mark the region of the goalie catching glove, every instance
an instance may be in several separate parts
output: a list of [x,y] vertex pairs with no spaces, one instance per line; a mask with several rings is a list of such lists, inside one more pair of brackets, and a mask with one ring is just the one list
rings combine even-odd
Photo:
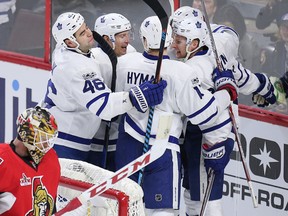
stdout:
[[133,106],[139,111],[143,113],[147,111],[149,107],[149,106],[153,106],[157,105],[161,103],[163,99],[164,89],[166,88],[167,84],[166,80],[162,80],[158,83],[154,84],[153,81],[147,81],[143,83],[139,86],[135,86],[130,89],[129,94],[130,99]]
[[215,173],[215,174],[219,174],[223,172],[230,159],[230,155],[233,149],[234,145],[234,140],[230,138],[229,138],[224,141],[211,146],[207,144],[203,144],[202,147],[202,155],[204,159],[204,164],[206,168],[206,169],[208,173],[209,168],[213,169]]
[[214,83],[215,89],[216,91],[224,89],[227,90],[230,95],[231,101],[233,101],[237,99],[238,95],[238,87],[235,81],[234,76],[231,70],[223,70],[222,72],[217,68],[215,68],[212,75],[212,79]]
[[274,93],[274,88],[269,79],[265,74],[255,73],[255,74],[258,79],[260,83],[260,85],[257,90],[253,93],[252,99],[253,103],[260,107],[264,107],[269,105],[270,104],[274,104],[276,101],[276,97]]

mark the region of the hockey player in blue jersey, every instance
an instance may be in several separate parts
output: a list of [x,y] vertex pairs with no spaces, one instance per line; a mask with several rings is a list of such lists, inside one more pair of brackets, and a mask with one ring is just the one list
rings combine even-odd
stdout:
[[[103,81],[101,69],[101,63],[96,61],[97,57],[92,54],[91,49],[96,45],[91,31],[87,26],[82,15],[72,12],[67,12],[60,15],[55,22],[52,28],[52,34],[57,43],[53,53],[51,77],[48,82],[46,94],[43,105],[57,118],[58,122],[59,135],[55,143],[55,148],[60,158],[70,158],[90,162],[91,141],[99,127],[101,119],[109,121],[112,118],[129,110],[134,109],[141,112],[146,112],[149,106],[161,103],[166,82],[162,81],[156,85],[151,82],[146,82],[139,86],[132,86],[136,88],[140,94],[136,95],[134,90],[130,89],[126,92],[111,93],[111,91]],[[146,101],[144,105],[138,101]]]
[[[201,87],[199,79],[196,75],[196,71],[202,69],[196,67],[192,69],[184,63],[170,59],[167,55],[167,48],[171,42],[171,29],[168,26],[160,77],[167,81],[167,87],[164,92],[163,102],[159,105],[155,107],[149,145],[154,145],[158,122],[161,116],[169,114],[173,116],[173,120],[166,151],[163,156],[146,167],[144,171],[142,187],[144,191],[144,201],[147,215],[159,216],[161,215],[170,216],[174,215],[179,207],[180,193],[180,171],[181,167],[179,143],[179,139],[183,126],[183,118],[186,116],[191,123],[197,125],[211,125],[217,120],[219,116],[230,105],[230,100],[234,100],[237,96],[237,88],[234,84],[234,79],[231,71],[227,71],[215,77],[217,91],[213,94]],[[162,30],[160,21],[156,15],[145,19],[142,23],[140,29],[140,35],[145,52],[143,53],[136,52],[126,54],[118,59],[117,72],[117,91],[128,90],[132,86],[154,78],[159,52]],[[143,146],[148,118],[148,114],[141,113],[130,110],[123,117],[119,127],[119,138],[117,142],[116,157],[116,168],[120,168],[143,154]],[[138,172],[130,177],[137,182],[138,180]]]
[[[183,153],[185,161],[183,161],[184,167],[184,174],[183,185],[186,189],[184,193],[184,197],[186,205],[186,214],[190,216],[199,215],[204,194],[202,188],[206,188],[207,176],[206,172],[208,168],[214,169],[216,173],[216,177],[208,204],[207,208],[206,215],[211,216],[223,216],[221,202],[223,187],[224,169],[229,160],[229,154],[225,154],[223,158],[210,160],[204,156],[210,151],[214,151],[222,148],[224,140],[234,139],[233,131],[229,122],[229,116],[223,114],[213,126],[206,128],[193,125],[188,122],[184,140]],[[176,10],[172,18],[173,24],[174,40],[172,46],[175,50],[177,58],[182,60],[187,64],[193,67],[197,66],[204,69],[198,72],[202,87],[214,91],[214,87],[212,79],[212,71],[217,67],[214,55],[212,51],[208,30],[200,11],[186,6]],[[232,29],[225,26],[221,26],[213,25],[214,32],[213,34],[215,41],[217,50],[220,55],[224,68],[232,70],[240,92],[244,94],[253,94],[253,98],[258,105],[262,106],[275,103],[275,96],[273,93],[273,87],[265,74],[254,74],[245,68],[236,60],[239,41],[237,33]],[[212,161],[218,161],[219,165],[223,159],[227,161],[220,166],[214,166]],[[237,116],[238,110],[234,111]]]

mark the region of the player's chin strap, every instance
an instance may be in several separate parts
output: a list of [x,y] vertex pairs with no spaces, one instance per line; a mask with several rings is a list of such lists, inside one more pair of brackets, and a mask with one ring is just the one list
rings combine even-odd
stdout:
[[193,54],[197,52],[201,47],[198,46],[197,48],[192,51],[189,51],[189,46],[190,48],[191,43],[187,45],[186,48],[186,54],[187,52],[185,59],[184,57],[183,62],[185,62],[190,58],[191,54]]
[[87,56],[91,54],[91,50],[89,49],[87,53],[86,51],[86,53],[80,50],[78,45],[76,48],[74,48],[66,47],[66,49],[74,51],[76,51],[76,52]]
[[82,51],[79,49],[80,45],[77,41],[75,37],[74,36],[71,38],[69,39],[74,42],[77,46],[74,48],[68,47],[66,43],[64,41],[62,44],[65,48],[69,50],[76,51],[78,53],[85,55],[90,55],[91,51],[90,48],[86,53]]

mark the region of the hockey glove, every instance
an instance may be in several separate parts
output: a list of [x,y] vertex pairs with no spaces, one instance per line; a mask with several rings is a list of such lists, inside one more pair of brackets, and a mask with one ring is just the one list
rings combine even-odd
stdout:
[[269,105],[270,104],[274,104],[276,101],[276,97],[274,93],[274,88],[269,79],[265,74],[255,73],[255,74],[258,79],[260,83],[260,85],[257,90],[253,93],[252,99],[253,103],[260,107],[264,107]]
[[224,169],[228,163],[230,159],[230,155],[233,149],[234,144],[234,140],[230,138],[228,138],[228,139],[222,142],[216,144],[212,146],[210,146],[207,144],[203,144],[202,147],[202,153],[204,160],[204,164],[206,168],[206,170],[210,170],[208,169],[211,168],[215,171],[215,174],[219,172],[219,174],[224,172]]
[[212,79],[214,83],[215,88],[216,92],[218,90],[226,89],[228,91],[230,95],[231,101],[234,101],[238,96],[238,87],[235,81],[233,74],[231,70],[223,70],[221,73],[218,68],[215,68],[212,75]]
[[130,99],[134,107],[139,111],[143,113],[146,112],[149,106],[153,106],[157,105],[161,103],[163,99],[163,95],[165,87],[167,86],[167,82],[165,80],[161,80],[159,83],[155,84],[154,85],[152,81],[147,81],[143,83],[139,86],[135,86],[130,89],[129,94]]

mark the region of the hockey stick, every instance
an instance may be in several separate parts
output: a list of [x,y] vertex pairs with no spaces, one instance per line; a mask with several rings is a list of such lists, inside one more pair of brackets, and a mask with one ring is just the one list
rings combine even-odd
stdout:
[[[101,47],[101,48],[108,56],[111,62],[112,66],[112,73],[111,86],[110,88],[113,93],[115,91],[116,81],[116,71],[117,61],[117,57],[114,51],[104,38],[101,35],[94,31],[92,31],[93,35],[93,38],[98,42]],[[110,131],[111,125],[111,121],[107,122],[106,123],[105,134],[104,138],[103,155],[103,168],[106,169],[107,165],[107,158],[109,143]]]
[[[153,82],[158,83],[160,80],[160,72],[162,61],[164,51],[166,35],[168,26],[168,16],[158,0],[142,0],[153,10],[160,20],[162,27],[162,35],[160,45],[158,58],[155,75],[155,81]],[[143,148],[143,154],[144,154],[148,151],[149,147],[149,143],[154,112],[154,107],[150,107],[149,112],[148,122],[147,124],[144,143]],[[142,186],[144,168],[140,170],[138,178],[138,184]]]
[[208,202],[209,200],[213,185],[215,177],[215,174],[213,169],[209,168],[208,175],[208,181],[204,196],[204,197],[201,208],[200,215],[200,216],[204,216],[206,211]]
[[[232,106],[230,106],[229,109],[230,118],[232,119],[232,125],[235,133],[236,141],[238,147],[241,160],[244,170],[246,178],[251,195],[252,200],[254,208],[258,207],[257,199],[255,195],[254,190],[252,186],[252,183],[250,175],[245,156],[244,155],[243,149],[240,138],[236,122],[235,117],[232,110]],[[220,71],[224,71],[218,55],[214,38],[212,32],[210,24],[205,5],[204,0],[201,0],[201,3],[203,11],[209,34],[213,53],[214,53],[215,58],[217,66],[218,67]]]
[[162,156],[166,149],[166,145],[168,141],[170,129],[172,124],[172,115],[165,115],[160,117],[155,142],[151,149],[144,154],[128,164],[117,171],[114,175],[100,183],[93,186],[80,194],[80,196],[74,198],[61,210],[54,214],[54,216],[60,216],[71,211],[75,210],[80,207],[86,202],[92,198],[100,195],[108,189],[113,187],[115,184],[123,179],[128,177],[141,169]]
[[170,7],[171,13],[171,17],[173,14],[175,9],[174,6],[175,8],[174,1],[175,0],[169,0]]

